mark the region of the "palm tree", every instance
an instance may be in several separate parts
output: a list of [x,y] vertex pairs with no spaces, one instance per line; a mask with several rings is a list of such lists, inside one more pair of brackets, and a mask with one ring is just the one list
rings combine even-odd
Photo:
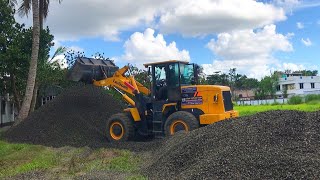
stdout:
[[32,8],[33,18],[33,30],[32,49],[31,58],[28,76],[26,89],[24,97],[20,111],[16,121],[15,124],[18,124],[24,119],[28,116],[29,111],[32,99],[35,82],[37,69],[38,54],[39,50],[40,29],[39,11],[39,7],[38,0],[32,0],[32,5],[31,3]]
[[[48,15],[49,9],[50,0],[39,0],[39,11],[40,25],[40,29],[43,29],[43,23],[45,19],[46,19]],[[31,9],[31,5],[32,0],[23,0],[23,1],[18,10],[19,15],[23,17],[28,15]],[[63,1],[61,0],[56,0],[60,3],[59,4]],[[13,0],[15,1],[17,0]]]
[[[25,94],[19,114],[15,123],[16,125],[20,123],[21,121],[27,117],[29,113],[35,86],[37,70],[38,57],[39,47],[40,31],[43,25],[43,19],[47,17],[48,14],[49,0],[23,0],[21,6],[20,5],[18,12],[19,10],[20,15],[28,15],[28,14],[32,9],[33,21],[33,32],[32,49],[31,58],[28,76]],[[11,0],[14,4],[17,0]],[[61,0],[59,0],[60,4]],[[41,16],[40,14],[41,11]]]

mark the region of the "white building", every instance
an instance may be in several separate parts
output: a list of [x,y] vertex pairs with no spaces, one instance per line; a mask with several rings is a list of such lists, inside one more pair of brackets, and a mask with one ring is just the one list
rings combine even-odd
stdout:
[[279,86],[278,84],[276,95],[280,97],[282,96],[285,90],[286,89],[287,89],[287,93],[289,97],[295,95],[299,95],[316,94],[320,94],[320,76],[304,76],[303,77],[301,73],[293,73],[289,74],[284,74],[283,77],[279,78]]
[[0,127],[12,124],[14,121],[14,104],[12,100],[10,99],[9,94],[4,95],[6,96],[0,96]]

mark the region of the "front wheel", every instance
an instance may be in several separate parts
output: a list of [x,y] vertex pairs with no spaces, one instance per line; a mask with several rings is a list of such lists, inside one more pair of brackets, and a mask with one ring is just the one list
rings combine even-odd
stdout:
[[180,131],[186,131],[186,132],[199,128],[199,122],[194,115],[188,112],[184,111],[179,111],[170,115],[165,123],[165,134],[166,136],[173,135],[177,132]]
[[134,136],[134,128],[132,119],[127,115],[123,113],[117,113],[119,114],[115,114],[110,117],[107,122],[106,132],[106,136],[109,141],[112,142],[126,141],[130,139]]

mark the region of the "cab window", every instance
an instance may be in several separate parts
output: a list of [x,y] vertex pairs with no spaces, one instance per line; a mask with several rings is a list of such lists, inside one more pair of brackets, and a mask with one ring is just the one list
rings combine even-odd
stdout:
[[168,78],[169,76],[168,81],[168,85],[171,87],[178,87],[179,85],[179,64],[177,63],[173,64],[171,64],[169,65]]
[[180,64],[180,73],[181,81],[181,85],[189,85],[193,84],[194,78],[194,68],[193,64]]
[[156,66],[155,69],[155,77],[156,85],[159,86],[164,86],[166,82],[166,77],[165,66]]

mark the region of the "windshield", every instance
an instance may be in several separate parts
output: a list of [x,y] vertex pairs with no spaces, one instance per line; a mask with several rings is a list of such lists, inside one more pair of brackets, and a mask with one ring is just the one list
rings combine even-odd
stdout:
[[188,85],[192,84],[192,83],[194,80],[194,68],[193,64],[182,64],[181,62],[180,67],[180,73],[181,81],[181,85]]

